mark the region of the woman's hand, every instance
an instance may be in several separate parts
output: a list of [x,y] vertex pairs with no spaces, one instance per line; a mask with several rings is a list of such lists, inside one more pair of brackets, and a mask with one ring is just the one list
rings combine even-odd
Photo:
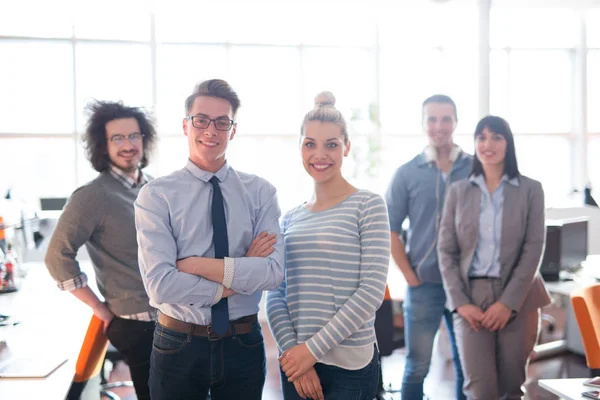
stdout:
[[313,366],[303,375],[293,382],[297,392],[303,399],[324,400],[324,397],[322,389],[319,378]]
[[467,304],[457,308],[457,312],[466,320],[474,331],[477,332],[481,329],[481,322],[483,318],[484,314],[482,310],[478,307],[472,304]]
[[289,381],[293,382],[308,371],[317,361],[309,350],[305,343],[297,345],[283,353],[279,358],[280,364]]
[[499,302],[496,302],[486,310],[481,321],[481,325],[485,328],[491,331],[495,331],[500,330],[504,328],[508,322],[512,314],[512,312],[508,307],[503,304]]

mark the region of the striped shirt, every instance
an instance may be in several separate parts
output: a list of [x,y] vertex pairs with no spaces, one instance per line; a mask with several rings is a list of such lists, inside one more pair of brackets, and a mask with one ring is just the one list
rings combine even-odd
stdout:
[[381,196],[365,190],[358,190],[336,206],[321,212],[311,212],[301,205],[288,212],[281,221],[285,244],[286,268],[285,279],[280,288],[267,293],[267,313],[269,324],[279,348],[283,352],[298,344],[304,343],[319,362],[349,369],[363,368],[371,360],[373,353],[373,344],[376,340],[374,326],[375,313],[384,298],[390,252],[390,232],[386,206]]

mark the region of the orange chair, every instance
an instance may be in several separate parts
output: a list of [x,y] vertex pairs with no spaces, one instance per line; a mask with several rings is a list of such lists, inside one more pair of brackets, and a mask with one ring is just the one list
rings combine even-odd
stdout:
[[595,285],[580,289],[571,294],[571,301],[582,339],[585,351],[587,366],[590,368],[592,376],[600,376],[600,284]]
[[[102,320],[93,315],[87,330],[77,361],[75,374],[73,379],[73,383],[67,399],[78,399],[87,381],[101,372],[109,343],[108,339],[104,333]],[[101,385],[101,396],[105,396],[112,400],[120,400],[119,396],[107,390],[118,387],[133,387],[133,383],[130,380],[125,382],[117,382]]]

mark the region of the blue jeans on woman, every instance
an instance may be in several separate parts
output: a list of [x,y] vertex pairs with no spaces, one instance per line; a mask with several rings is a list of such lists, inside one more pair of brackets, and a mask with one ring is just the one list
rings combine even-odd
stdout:
[[[378,385],[379,373],[379,354],[375,345],[373,357],[369,364],[363,368],[358,370],[349,370],[321,363],[316,363],[314,367],[319,378],[325,399],[330,400],[373,400],[376,395]],[[280,369],[283,396],[284,400],[303,400],[298,394],[293,383],[289,382],[284,372]]]
[[446,296],[442,284],[430,283],[423,283],[416,287],[408,287],[405,301],[403,305],[404,309],[404,328],[407,353],[404,374],[401,389],[401,400],[423,400],[423,382],[429,370],[435,336],[439,328],[442,317],[444,318],[447,328],[452,351],[452,356],[456,377],[456,399],[461,400],[466,399],[462,390],[464,380],[454,333],[452,321],[452,314],[445,308]]

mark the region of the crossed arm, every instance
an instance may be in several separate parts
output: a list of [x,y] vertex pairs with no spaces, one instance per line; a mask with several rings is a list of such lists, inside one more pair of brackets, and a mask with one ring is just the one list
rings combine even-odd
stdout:
[[[135,203],[137,236],[139,248],[139,261],[146,290],[154,304],[173,303],[186,303],[209,307],[225,296],[229,296],[234,293],[249,294],[278,287],[283,279],[283,244],[280,236],[278,219],[280,214],[274,190],[262,205],[254,227],[254,232],[269,232],[273,235],[258,234],[251,244],[246,257],[228,258],[221,260],[202,257],[193,257],[176,263],[177,253],[177,246],[171,230],[168,200],[159,188],[146,185],[140,192]],[[271,253],[264,257],[260,257],[270,248]],[[227,265],[232,273],[228,276]],[[272,242],[275,235],[276,241]]]
[[[206,279],[220,284],[224,284],[225,268],[225,260],[194,256],[183,259],[177,261],[176,266],[179,271],[190,274],[199,276]],[[251,243],[245,257],[257,257],[264,258],[270,255],[274,252],[274,246],[276,243],[276,234],[270,234],[266,232],[261,232]],[[227,297],[226,294],[230,295],[235,292],[229,287],[226,286],[223,292],[223,297]]]

